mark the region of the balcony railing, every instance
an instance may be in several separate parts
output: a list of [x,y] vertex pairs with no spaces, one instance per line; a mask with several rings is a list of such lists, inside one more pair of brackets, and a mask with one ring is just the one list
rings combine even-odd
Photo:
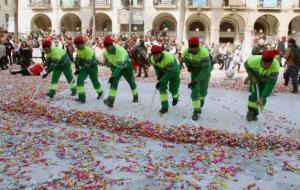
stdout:
[[153,0],[153,4],[155,8],[160,9],[172,9],[177,8],[177,0]]
[[[108,9],[112,8],[111,3],[112,0],[95,0],[95,8],[98,9]],[[90,6],[92,6],[92,0],[90,0]]]
[[80,0],[60,0],[60,8],[63,9],[79,9],[80,7]]
[[49,0],[31,0],[29,1],[29,5],[34,11],[34,9],[37,10],[44,10],[51,9],[51,1]]
[[188,8],[193,9],[205,9],[210,8],[211,2],[210,0],[189,0],[188,3]]
[[121,3],[122,7],[124,8],[128,8],[130,5],[134,8],[143,8],[144,6],[144,0],[122,0]]
[[246,7],[246,1],[244,0],[223,0],[223,8],[226,9],[245,9]]
[[259,0],[258,3],[258,9],[263,10],[280,10],[281,8],[281,0]]

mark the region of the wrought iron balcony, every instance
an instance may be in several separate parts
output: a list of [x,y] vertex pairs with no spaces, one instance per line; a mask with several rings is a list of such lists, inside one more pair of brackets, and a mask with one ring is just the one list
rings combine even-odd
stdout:
[[29,3],[29,7],[30,5],[31,9],[36,10],[46,10],[51,9],[51,1],[49,0],[30,0]]
[[177,0],[153,0],[153,4],[156,9],[173,9],[177,8]]
[[143,8],[144,6],[144,0],[121,0],[121,3],[122,7],[126,9],[127,7],[128,9],[130,5],[134,8]]
[[80,0],[60,0],[60,8],[63,9],[79,9],[80,7]]
[[223,8],[226,9],[230,9],[234,10],[239,9],[245,9],[246,7],[246,1],[244,0],[223,0]]
[[261,10],[280,10],[281,8],[281,0],[259,0],[258,3],[258,9]]
[[[95,8],[98,9],[108,9],[112,8],[111,1],[112,0],[95,0]],[[94,0],[90,0],[90,6],[92,6],[92,1]]]

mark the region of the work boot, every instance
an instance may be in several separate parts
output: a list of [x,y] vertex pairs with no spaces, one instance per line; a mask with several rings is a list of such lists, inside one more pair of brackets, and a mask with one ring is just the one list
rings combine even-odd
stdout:
[[103,92],[99,93],[98,92],[97,100],[98,100],[102,97],[103,93]]
[[47,96],[52,99],[54,98],[54,94],[49,92],[45,94],[47,95],[45,96]]
[[298,84],[295,84],[293,85],[293,89],[292,93],[298,93]]
[[71,94],[71,96],[76,96],[77,92],[76,91],[72,91]]
[[138,102],[138,96],[134,96],[133,98],[133,102],[136,103]]
[[201,110],[197,111],[194,111],[192,116],[192,120],[195,121],[199,120],[199,115],[201,114]]
[[247,122],[248,120],[249,122],[253,120],[253,112],[252,111],[248,111],[246,115]]
[[84,99],[76,98],[75,101],[81,103],[86,103],[86,100]]
[[113,108],[113,102],[108,99],[106,99],[105,101],[104,99],[104,104],[111,108]]
[[251,122],[252,121],[257,121],[258,120],[257,115],[259,114],[256,114],[252,111],[248,111],[246,117],[247,121]]
[[172,106],[176,106],[178,102],[178,99],[179,97],[175,98],[174,98],[172,102]]
[[167,113],[168,111],[168,109],[166,108],[161,108],[159,112],[161,114]]
[[193,121],[195,121],[199,120],[199,114],[197,113],[193,113],[192,118]]
[[299,92],[298,89],[295,89],[291,92],[294,93],[298,93]]

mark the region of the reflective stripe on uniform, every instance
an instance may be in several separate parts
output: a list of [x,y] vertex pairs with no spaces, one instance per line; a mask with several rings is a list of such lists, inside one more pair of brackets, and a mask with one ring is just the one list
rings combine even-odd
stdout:
[[201,105],[200,100],[196,100],[194,101],[193,102],[193,108],[196,109],[200,109]]
[[166,93],[162,93],[164,94],[160,94],[160,98],[162,102],[164,101],[168,101],[168,94]]
[[49,90],[56,90],[57,88],[57,84],[50,84],[49,86]]
[[77,92],[80,94],[85,94],[85,90],[84,86],[79,86],[81,87],[77,87]]
[[71,89],[75,89],[76,88],[76,84],[74,82],[70,84],[69,85]]
[[173,95],[173,100],[175,97],[175,99],[179,97],[179,94],[175,94],[177,95]]
[[111,97],[115,97],[117,93],[117,90],[113,89],[110,89],[109,92],[109,96]]
[[[258,105],[257,102],[248,101],[248,107],[253,108],[257,110],[258,109]],[[264,106],[262,105],[260,105],[260,111],[263,111],[264,110]]]
[[258,108],[257,105],[257,103],[256,102],[248,101],[248,107],[256,109]]
[[133,96],[137,96],[138,94],[138,92],[136,88],[132,90],[132,92]]
[[100,87],[101,88],[97,88],[96,91],[98,93],[103,93],[103,89]]

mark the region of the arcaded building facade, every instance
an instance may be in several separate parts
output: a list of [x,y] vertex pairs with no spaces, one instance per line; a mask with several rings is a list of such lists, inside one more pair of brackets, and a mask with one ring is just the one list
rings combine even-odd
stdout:
[[[115,33],[128,32],[129,12],[130,7],[132,18],[132,32],[141,33],[145,33],[152,30],[157,32],[165,30],[168,36],[176,38],[178,42],[184,42],[191,36],[197,36],[207,42],[216,44],[229,42],[242,45],[247,55],[250,51],[254,36],[258,35],[262,35],[266,36],[267,40],[275,41],[281,37],[290,35],[296,37],[300,31],[300,9],[299,0],[130,0],[96,0],[96,29],[98,33],[103,31]],[[62,31],[69,32],[84,32],[88,29],[92,29],[92,15],[91,0],[21,0],[19,7],[19,31],[23,34],[36,29],[58,33]]]

